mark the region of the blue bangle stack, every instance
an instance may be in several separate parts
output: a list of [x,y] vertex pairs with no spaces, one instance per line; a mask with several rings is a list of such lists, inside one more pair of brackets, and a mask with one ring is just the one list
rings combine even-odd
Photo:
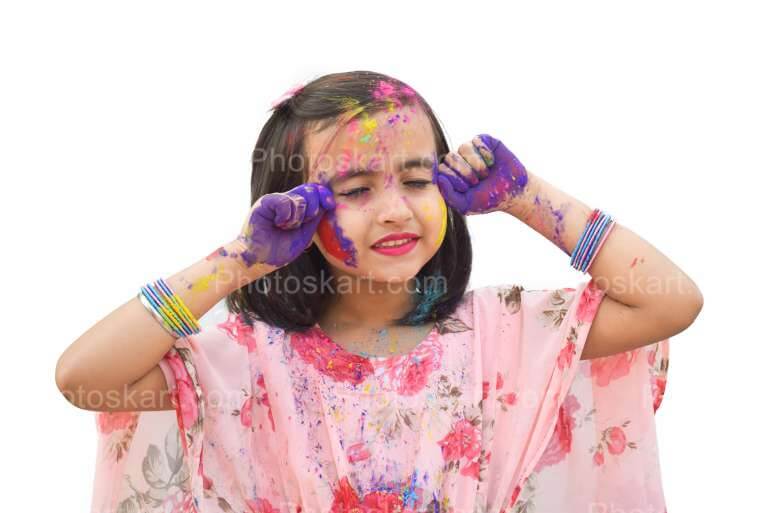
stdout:
[[587,224],[576,245],[572,253],[570,261],[570,265],[579,271],[586,273],[591,265],[610,232],[616,223],[612,217],[598,209],[595,208],[588,220]]
[[182,301],[161,278],[154,283],[143,286],[137,296],[143,304],[163,327],[175,338],[180,338],[199,333],[200,327],[198,322]]

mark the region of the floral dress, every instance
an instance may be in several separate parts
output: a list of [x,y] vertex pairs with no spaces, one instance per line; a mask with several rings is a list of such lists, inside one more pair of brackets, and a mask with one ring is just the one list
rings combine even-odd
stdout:
[[468,513],[627,511],[666,512],[658,460],[654,415],[662,400],[668,364],[668,340],[608,357],[580,361],[580,355],[604,292],[590,280],[574,288],[529,291],[518,285],[485,286],[467,292],[452,316],[441,322],[408,354],[366,357],[347,352],[316,326],[304,332],[288,332],[258,321],[252,328],[237,315],[224,311],[195,335],[178,339],[160,363],[176,411],[97,413],[98,445],[92,513],[165,512],[311,513],[376,512]]

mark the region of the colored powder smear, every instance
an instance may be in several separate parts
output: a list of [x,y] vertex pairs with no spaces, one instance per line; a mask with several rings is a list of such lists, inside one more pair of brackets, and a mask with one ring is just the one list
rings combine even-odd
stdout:
[[360,124],[362,133],[364,134],[360,137],[359,141],[363,143],[368,143],[372,138],[377,128],[377,122],[375,118],[370,118],[368,114],[364,113]]
[[537,207],[537,211],[541,221],[547,222],[551,227],[552,233],[551,238],[566,254],[570,254],[563,239],[565,229],[564,222],[565,215],[568,210],[568,205],[562,205],[561,209],[554,209],[549,199],[542,201],[537,194],[534,199],[534,203]]
[[328,253],[344,262],[348,266],[353,267],[357,267],[356,250],[352,241],[343,234],[342,229],[337,222],[336,216],[334,212],[327,212],[322,218],[317,228],[320,239]]
[[216,281],[219,276],[224,273],[224,265],[218,265],[213,272],[207,275],[201,277],[188,286],[187,288],[192,290],[194,292],[203,292],[208,290],[212,281]]
[[432,310],[435,303],[439,301],[446,291],[435,285],[445,282],[441,279],[428,279],[426,285],[422,287],[422,291],[416,295],[418,303],[407,321],[410,323],[421,323],[426,321]]
[[447,218],[448,214],[447,207],[445,202],[443,198],[439,200],[440,204],[441,227],[437,239],[436,243],[436,247],[440,247],[444,239],[446,233],[447,225]]

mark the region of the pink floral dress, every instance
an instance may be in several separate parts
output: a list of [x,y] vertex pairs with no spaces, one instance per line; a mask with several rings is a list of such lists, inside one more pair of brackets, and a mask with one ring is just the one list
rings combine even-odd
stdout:
[[161,362],[176,411],[97,413],[99,445],[92,509],[93,513],[162,512],[314,513],[373,512],[468,513],[628,511],[665,512],[654,419],[665,389],[669,340],[609,357],[580,361],[580,355],[603,293],[591,280],[573,288],[528,291],[517,285],[487,286],[468,291],[452,316],[439,324],[409,354],[370,358],[347,352],[316,327],[305,333],[288,332],[259,322],[252,328],[232,313],[193,336],[179,339]]

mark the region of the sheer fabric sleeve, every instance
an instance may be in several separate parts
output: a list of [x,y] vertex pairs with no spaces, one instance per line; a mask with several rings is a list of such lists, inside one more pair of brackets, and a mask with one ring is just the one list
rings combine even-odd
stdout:
[[254,485],[267,486],[262,462],[251,457],[258,438],[263,438],[254,426],[272,425],[271,413],[262,383],[261,367],[256,358],[258,346],[264,335],[263,324],[247,324],[241,316],[218,306],[202,319],[200,333],[178,339],[158,364],[163,373],[174,411],[97,414],[98,446],[92,510],[96,513],[160,512],[248,511],[248,501]]
[[198,335],[178,339],[159,364],[167,381],[169,395],[176,409],[172,411],[101,412],[96,414],[97,439],[97,456],[92,497],[92,513],[102,513],[145,511],[152,513],[170,511],[192,511],[192,481],[196,449],[200,448],[204,409],[202,394],[193,357]]
[[514,493],[513,511],[534,508],[538,510],[571,513],[589,511],[632,511],[665,512],[666,508],[659,460],[655,416],[661,405],[666,386],[669,360],[669,340],[665,339],[638,349],[601,358],[580,361],[578,372],[562,405],[550,439],[534,470]]
[[558,419],[559,412],[579,368],[580,356],[595,315],[604,294],[591,280],[576,287],[551,290],[528,290],[516,285],[489,286],[477,291],[474,307],[483,339],[484,390],[482,403],[486,418],[494,419],[489,441],[488,506],[495,511],[503,511],[509,504],[514,491],[532,472],[546,448]]
[[550,290],[526,290],[517,286],[501,286],[486,288],[480,309],[500,319],[496,326],[491,318],[488,322],[500,336],[485,361],[487,411],[493,411],[494,425],[490,464],[490,504],[496,512],[543,511],[577,512],[594,511],[665,511],[658,460],[653,414],[660,405],[665,388],[668,363],[668,340],[604,358],[579,360],[604,293],[592,280],[575,287]]

